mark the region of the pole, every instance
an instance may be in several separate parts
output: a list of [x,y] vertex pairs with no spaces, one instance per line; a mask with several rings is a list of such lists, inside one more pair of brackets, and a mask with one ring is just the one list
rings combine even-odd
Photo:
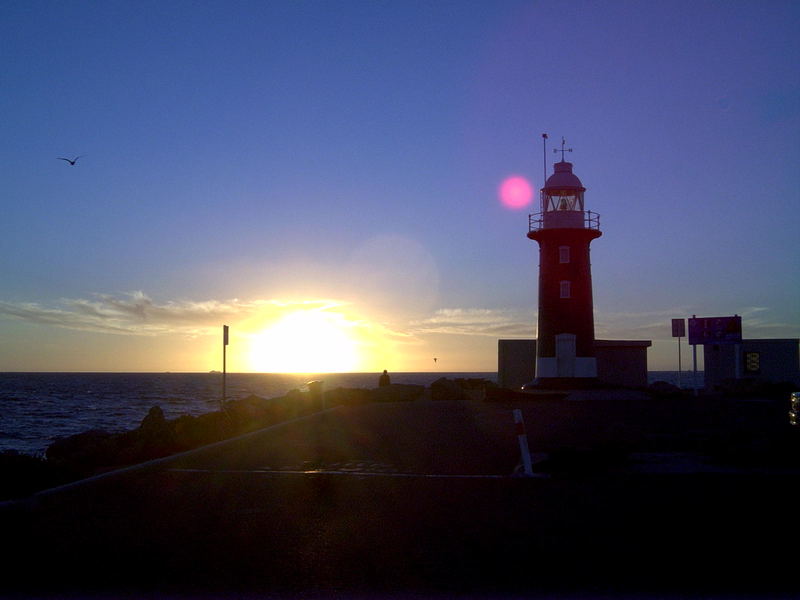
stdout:
[[[697,371],[697,343],[692,344],[693,350],[693,380],[694,396],[698,396]],[[691,340],[692,325],[690,321],[690,342]],[[692,320],[696,319],[696,315],[692,315]]]
[[521,455],[523,466],[525,476],[533,476],[532,464],[522,413],[521,409],[514,409],[513,413]]
[[685,336],[685,321],[684,317],[679,319],[672,319],[672,336],[677,338],[678,344],[678,387],[681,388],[682,384],[682,369],[681,346],[681,339],[684,334]]
[[542,136],[543,140],[543,170],[542,189],[545,185],[546,181],[547,166],[546,141],[548,138],[548,134],[543,132]]
[[226,395],[226,348],[228,344],[229,336],[229,329],[228,325],[223,325],[223,362],[222,385],[222,389],[221,408],[223,411],[225,407]]

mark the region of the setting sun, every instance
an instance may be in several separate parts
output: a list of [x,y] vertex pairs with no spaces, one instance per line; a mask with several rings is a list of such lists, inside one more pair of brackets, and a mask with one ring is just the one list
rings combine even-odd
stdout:
[[300,310],[288,314],[272,326],[253,336],[250,353],[251,368],[261,372],[308,373],[344,372],[355,370],[359,363],[358,343],[353,337],[353,325],[340,313],[317,310]]

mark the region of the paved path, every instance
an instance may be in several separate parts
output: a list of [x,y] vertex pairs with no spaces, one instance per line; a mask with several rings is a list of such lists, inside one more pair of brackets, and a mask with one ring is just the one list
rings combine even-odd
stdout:
[[[54,594],[81,597],[91,592],[104,597],[235,597],[239,594],[287,597],[397,597],[404,594],[492,596],[637,597],[775,597],[797,590],[795,554],[782,548],[797,545],[796,475],[757,473],[646,473],[614,469],[540,479],[510,478],[520,459],[510,406],[475,403],[416,402],[339,408],[186,455],[47,494],[3,512],[5,589],[25,596]],[[568,407],[564,402],[523,406],[533,451],[546,453],[563,442],[599,443],[647,434],[647,423],[631,420],[627,426],[577,402]]]

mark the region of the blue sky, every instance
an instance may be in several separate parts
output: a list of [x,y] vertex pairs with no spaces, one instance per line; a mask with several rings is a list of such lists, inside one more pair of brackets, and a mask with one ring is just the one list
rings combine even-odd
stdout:
[[[576,171],[586,188],[586,207],[600,213],[603,236],[592,245],[596,336],[607,339],[652,339],[650,369],[676,368],[670,318],[741,314],[745,337],[800,337],[800,253],[797,249],[800,141],[800,6],[795,2],[412,2],[5,2],[0,8],[0,110],[2,205],[0,231],[0,370],[205,370],[217,368],[219,325],[232,323],[231,369],[270,368],[252,358],[252,337],[292,310],[309,308],[341,314],[361,345],[363,369],[420,370],[458,370],[495,370],[498,337],[535,337],[538,249],[527,237],[527,214],[539,209],[508,210],[498,202],[497,187],[508,175],[521,175],[542,187],[542,132],[549,132],[548,170],[556,159],[551,149],[565,135]],[[74,167],[55,158],[82,155]]]

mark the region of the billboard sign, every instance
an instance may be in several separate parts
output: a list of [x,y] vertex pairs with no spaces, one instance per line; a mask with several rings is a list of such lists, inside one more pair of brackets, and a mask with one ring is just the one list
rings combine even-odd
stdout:
[[685,319],[681,318],[682,319],[672,319],[672,337],[685,337],[686,334],[685,329]]
[[740,344],[742,340],[741,317],[737,315],[720,317],[694,318],[688,319],[689,340],[689,344]]

